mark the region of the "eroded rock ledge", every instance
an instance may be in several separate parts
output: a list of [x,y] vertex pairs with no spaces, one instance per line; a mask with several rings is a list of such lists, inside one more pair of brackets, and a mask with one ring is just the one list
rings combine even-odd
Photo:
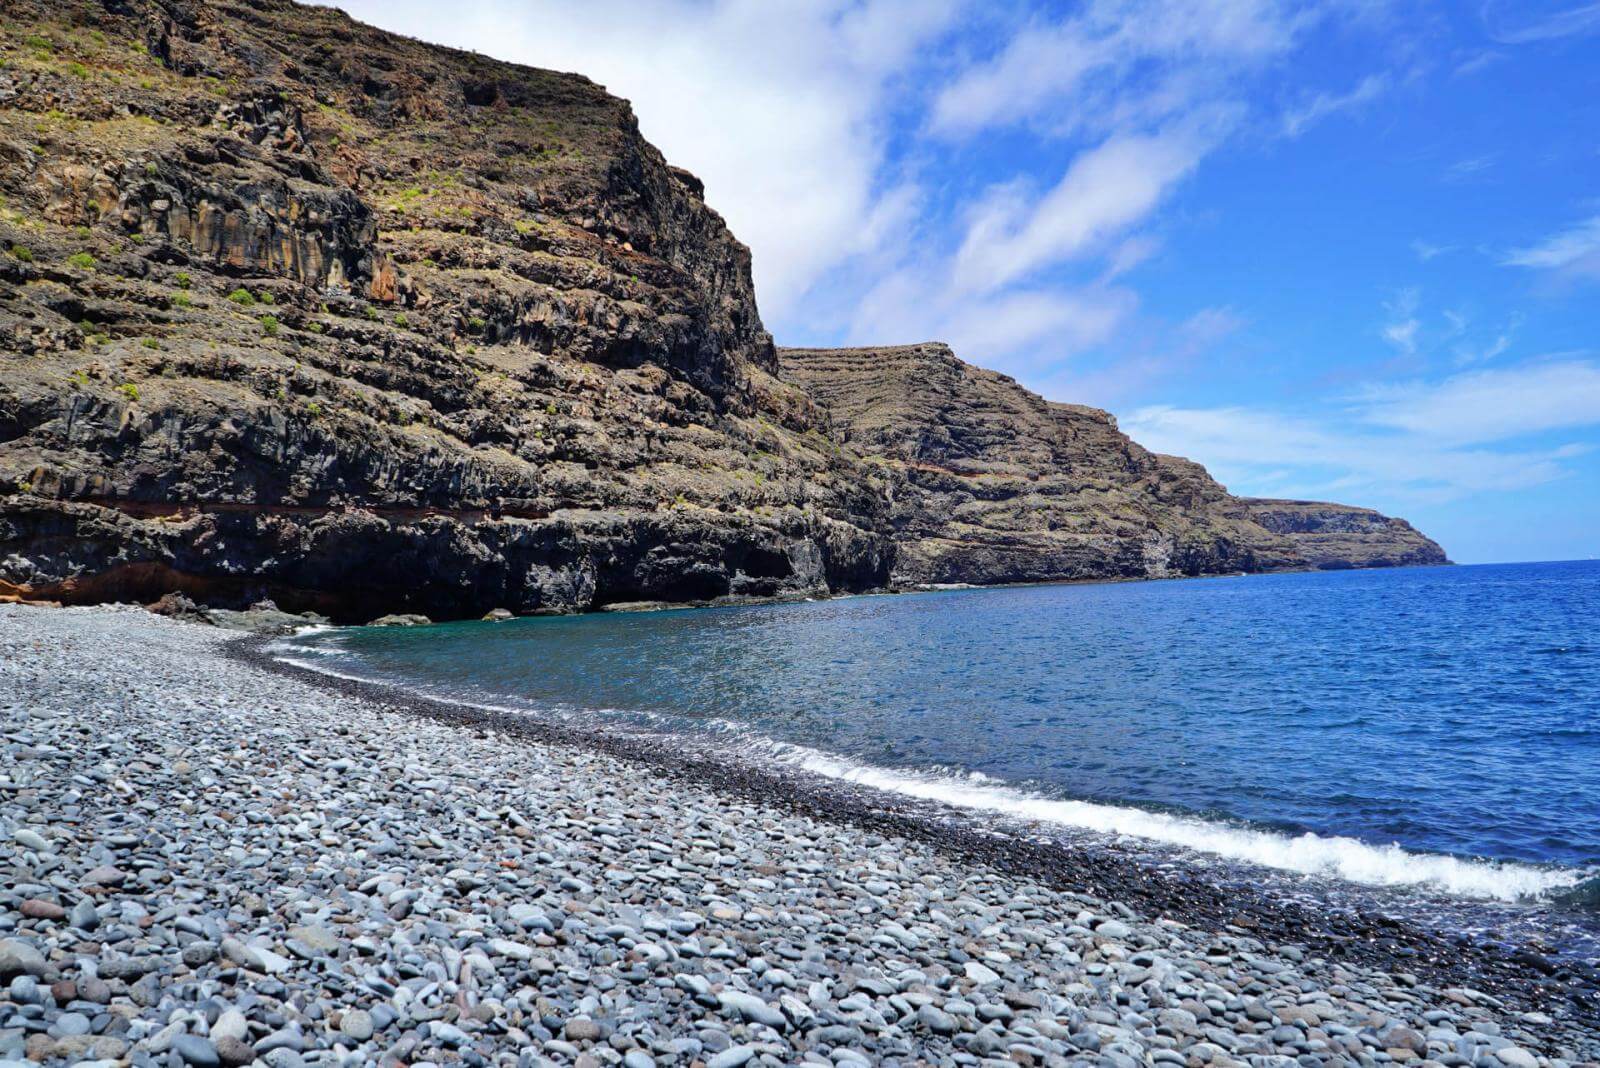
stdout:
[[986,583],[1119,577],[1134,578],[1315,568],[1325,569],[1446,563],[1444,551],[1404,521],[1346,505],[1234,498],[1196,463],[1147,451],[1122,433],[1109,413],[1082,406],[1048,402],[1007,376],[966,364],[940,343],[847,349],[780,349],[782,374],[810,390],[835,416],[840,434],[890,486],[890,519],[898,549],[892,574],[897,583]]

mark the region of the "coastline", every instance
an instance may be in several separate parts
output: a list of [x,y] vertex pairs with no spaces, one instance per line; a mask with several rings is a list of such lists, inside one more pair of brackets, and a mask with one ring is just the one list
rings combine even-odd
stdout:
[[[739,1064],[800,1059],[957,1062],[991,1056],[1044,1064],[1086,1055],[1105,1063],[1219,1063],[1262,1057],[1528,1065],[1600,1057],[1600,1017],[1593,984],[1543,975],[1539,960],[1386,919],[1333,914],[1210,885],[1193,872],[1150,870],[1116,855],[996,832],[955,809],[796,772],[739,766],[614,731],[581,731],[283,665],[253,640],[124,608],[39,609],[0,607],[0,675],[8,752],[4,861],[17,873],[0,939],[31,941],[57,982],[127,988],[160,975],[150,1005],[133,998],[124,1032],[50,1035],[76,999],[59,997],[21,1020],[48,1023],[38,1040],[133,1052],[187,1036],[265,1056],[280,1049],[414,1060],[477,1048],[496,1064],[527,1048],[561,1061]],[[129,929],[115,942],[20,908],[49,894],[66,910],[97,902],[96,927]],[[294,991],[317,990],[330,1009],[294,1008]],[[0,1037],[23,1011],[0,999]],[[30,822],[55,852],[16,837]],[[195,1011],[202,991],[233,1008]],[[95,840],[89,825],[129,825]],[[101,766],[117,753],[134,760],[106,773]],[[288,1028],[296,1041],[261,1047]],[[75,811],[50,807],[76,793]]]

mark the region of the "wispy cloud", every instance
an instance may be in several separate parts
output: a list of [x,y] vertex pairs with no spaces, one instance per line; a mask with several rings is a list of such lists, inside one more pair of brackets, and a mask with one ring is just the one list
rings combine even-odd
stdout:
[[1565,275],[1600,278],[1600,215],[1596,215],[1534,245],[1509,252],[1502,261],[1505,265],[1555,272]]
[[1568,360],[1460,374],[1435,385],[1421,382],[1369,387],[1359,395],[1359,411],[1365,422],[1410,432],[1449,445],[1497,442],[1546,431],[1600,425],[1600,367],[1586,361]]
[[1162,121],[1216,95],[1234,72],[1266,61],[1289,50],[1306,24],[1300,5],[1255,0],[1090,0],[1076,15],[1056,21],[1038,21],[1025,25],[995,55],[965,71],[936,97],[930,119],[931,129],[945,136],[964,137],[992,127],[1030,125],[1065,132]]
[[1558,4],[1553,12],[1544,5],[1529,4],[1524,0],[1506,2],[1485,1],[1480,11],[1487,36],[1502,44],[1526,44],[1600,32],[1600,3]]
[[1445,254],[1455,251],[1457,246],[1449,245],[1440,245],[1418,239],[1411,243],[1412,250],[1418,259],[1425,263]]
[[1290,138],[1298,137],[1313,125],[1330,116],[1341,112],[1359,108],[1381,96],[1391,86],[1388,74],[1379,73],[1366,76],[1350,90],[1342,94],[1325,92],[1317,93],[1300,106],[1287,112],[1283,119],[1283,133]]
[[1498,156],[1491,153],[1462,159],[1450,165],[1446,171],[1446,180],[1456,182],[1468,180],[1489,170],[1496,164]]
[[1039,269],[1106,247],[1110,239],[1148,216],[1176,184],[1193,170],[1210,139],[1190,126],[1155,133],[1116,136],[1076,157],[1061,180],[1045,195],[1032,202],[1014,185],[993,190],[973,213],[963,241],[954,259],[953,283],[960,290],[982,292],[998,288]]
[[1380,333],[1384,340],[1405,355],[1415,355],[1418,345],[1418,333],[1422,324],[1417,317],[1420,300],[1418,289],[1410,288],[1401,291],[1392,301],[1384,305],[1390,319],[1381,326]]
[[1569,360],[1457,375],[1439,382],[1371,387],[1328,407],[1339,415],[1316,415],[1252,407],[1190,408],[1166,405],[1141,408],[1122,420],[1122,427],[1147,447],[1190,457],[1206,464],[1236,492],[1312,496],[1355,491],[1420,501],[1442,501],[1480,492],[1520,490],[1568,476],[1569,462],[1589,451],[1585,444],[1533,442],[1536,436],[1600,425],[1600,369],[1590,360]]
[[[1036,386],[1063,380],[1061,362],[1137,324],[1138,297],[1126,275],[1158,253],[1163,242],[1152,232],[1179,190],[1252,116],[1251,80],[1294,51],[1311,26],[1330,18],[1368,10],[1359,0],[1089,0],[1062,18],[1035,16],[1019,25],[998,49],[970,64],[934,96],[922,131],[948,143],[967,144],[980,132],[1024,132],[1039,143],[1071,149],[1059,179],[1042,189],[1035,179],[1019,178],[991,184],[957,211],[943,237],[932,235],[858,302],[847,336],[858,343],[938,331],[971,358],[1019,373],[1032,368]],[[1387,76],[1375,75],[1355,89],[1349,100],[1312,102],[1318,113],[1368,100],[1387,86]],[[1087,309],[1086,328],[1074,328],[1067,319]],[[907,322],[922,322],[926,329],[898,333]]]

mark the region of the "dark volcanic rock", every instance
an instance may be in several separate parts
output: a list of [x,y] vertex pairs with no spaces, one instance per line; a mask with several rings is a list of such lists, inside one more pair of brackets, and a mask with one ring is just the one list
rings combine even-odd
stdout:
[[1116,577],[1153,577],[1318,567],[1357,567],[1446,562],[1442,550],[1402,521],[1342,505],[1249,500],[1232,497],[1196,463],[1147,451],[1118,430],[1114,418],[1097,409],[1045,401],[1006,376],[967,365],[940,343],[909,346],[834,350],[781,349],[782,374],[805,387],[830,409],[847,444],[862,451],[889,487],[897,555],[893,577],[901,583],[978,583]]

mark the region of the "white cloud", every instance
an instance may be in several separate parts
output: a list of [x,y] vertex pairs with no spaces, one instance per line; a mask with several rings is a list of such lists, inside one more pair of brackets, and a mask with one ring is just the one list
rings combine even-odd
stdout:
[[444,7],[430,0],[338,0],[351,15],[393,30],[527,64],[582,73],[632,102],[643,132],[670,160],[695,172],[705,182],[707,200],[754,251],[754,268],[764,316],[780,324],[797,312],[801,298],[824,274],[857,256],[872,252],[891,236],[910,193],[886,171],[887,132],[895,79],[921,60],[921,50],[951,26],[961,0],[879,0],[759,3],[748,0],[677,0],[526,3],[521,0],[461,0]]
[[1380,333],[1387,342],[1406,355],[1415,355],[1418,345],[1417,338],[1421,324],[1416,315],[1419,304],[1419,292],[1414,289],[1407,289],[1400,292],[1393,301],[1384,306],[1392,318],[1381,327]]
[[1214,408],[1146,406],[1120,421],[1124,430],[1147,447],[1189,457],[1204,464],[1236,492],[1264,495],[1316,496],[1355,490],[1420,501],[1441,501],[1479,492],[1504,492],[1542,484],[1567,476],[1569,461],[1587,451],[1586,445],[1517,445],[1531,436],[1600,425],[1600,367],[1586,360],[1568,360],[1453,376],[1441,382],[1368,388],[1341,415],[1319,416],[1241,406]]
[[1413,383],[1368,388],[1361,396],[1362,417],[1369,423],[1399,429],[1451,444],[1496,442],[1538,432],[1600,425],[1600,367],[1579,359],[1460,374],[1436,385]]
[[953,265],[953,282],[960,291],[982,292],[997,289],[1037,270],[1103,248],[1112,237],[1151,214],[1176,183],[1193,170],[1206,146],[1205,137],[1185,128],[1148,135],[1117,136],[1076,157],[1059,183],[1035,203],[1030,203],[1015,185],[995,189],[975,210]]
[[1434,244],[1419,239],[1412,242],[1411,246],[1412,250],[1419,260],[1425,263],[1445,254],[1455,251],[1456,246]]
[[1556,272],[1567,275],[1600,278],[1600,215],[1596,215],[1535,245],[1510,252],[1501,262],[1507,265]]
[[962,304],[941,324],[940,333],[961,353],[1027,354],[1031,355],[1002,361],[1013,371],[1047,364],[1105,342],[1133,311],[1138,301],[1129,290],[1114,289],[1013,291],[992,299]]
[[1298,137],[1309,127],[1334,114],[1358,108],[1375,99],[1389,88],[1390,80],[1386,74],[1373,74],[1364,78],[1348,92],[1339,94],[1325,92],[1317,93],[1304,104],[1286,114],[1283,120],[1283,132],[1290,138]]
[[[1264,62],[1290,49],[1303,22],[1288,5],[1274,0],[1091,0],[1075,17],[1025,26],[992,58],[967,70],[938,95],[930,124],[940,134],[961,138],[995,126],[1044,125],[1067,131],[1082,126],[1101,130],[1126,122],[1152,123],[1182,112],[1214,91],[1236,68]],[[1130,73],[1138,67],[1141,77],[1137,85],[1128,84]]]
[[1527,4],[1526,0],[1512,0],[1506,2],[1484,1],[1481,13],[1486,32],[1491,39],[1504,44],[1525,44],[1600,32],[1600,3],[1561,3],[1556,11],[1540,11],[1540,5]]

